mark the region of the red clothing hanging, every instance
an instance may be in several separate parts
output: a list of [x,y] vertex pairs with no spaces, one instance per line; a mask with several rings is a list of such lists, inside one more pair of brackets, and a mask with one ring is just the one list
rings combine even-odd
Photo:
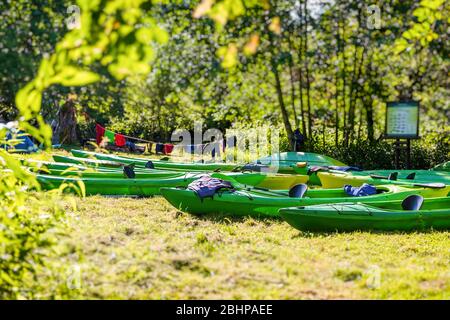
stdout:
[[172,144],[164,144],[164,154],[169,154],[173,151],[174,147],[174,145]]
[[126,145],[126,138],[121,134],[117,134],[116,132],[115,137],[115,142],[116,146],[121,147]]
[[103,139],[103,137],[105,133],[105,128],[98,124],[96,124],[96,141],[98,145],[100,145]]

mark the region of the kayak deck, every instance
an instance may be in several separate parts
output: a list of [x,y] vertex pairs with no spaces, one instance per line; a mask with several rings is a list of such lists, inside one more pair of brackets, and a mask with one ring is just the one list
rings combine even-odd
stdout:
[[281,216],[285,221],[298,230],[307,231],[337,231],[374,230],[392,231],[399,230],[405,231],[429,229],[429,228],[440,229],[446,229],[450,228],[450,197],[442,197],[444,198],[425,199],[423,206],[420,210],[402,210],[401,201],[392,201],[377,203],[343,203],[302,207],[283,208],[279,210]]
[[177,209],[194,214],[221,214],[242,216],[255,215],[259,215],[278,216],[278,210],[285,207],[300,206],[346,202],[369,202],[395,200],[402,200],[409,195],[416,194],[426,197],[441,197],[446,195],[450,189],[450,186],[442,189],[410,188],[405,188],[397,186],[378,186],[377,188],[380,193],[375,195],[360,197],[353,197],[348,195],[341,189],[322,189],[308,190],[303,198],[293,198],[288,196],[287,192],[275,192],[252,189],[220,192],[213,197],[201,199],[191,190],[171,188],[161,188],[162,195]]

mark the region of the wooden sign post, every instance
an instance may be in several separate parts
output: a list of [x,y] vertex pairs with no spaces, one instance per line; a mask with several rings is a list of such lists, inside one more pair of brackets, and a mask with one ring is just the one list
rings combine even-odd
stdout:
[[400,170],[400,161],[401,151],[406,150],[406,165],[409,170],[411,167],[411,144],[410,139],[419,139],[419,103],[416,101],[399,101],[397,102],[388,102],[386,109],[385,134],[385,138],[390,139],[395,139],[394,145],[395,151],[395,168]]

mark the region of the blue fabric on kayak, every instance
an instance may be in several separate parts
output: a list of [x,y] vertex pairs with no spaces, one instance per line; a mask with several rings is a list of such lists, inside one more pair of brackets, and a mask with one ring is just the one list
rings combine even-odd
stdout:
[[361,171],[363,170],[359,168],[354,166],[329,166],[328,168],[333,170],[344,171],[344,172],[351,171]]
[[375,186],[368,184],[364,183],[362,186],[358,187],[354,187],[350,185],[346,185],[344,186],[344,190],[348,195],[353,196],[359,197],[360,196],[366,196],[373,195],[377,193]]
[[38,147],[34,144],[30,138],[21,131],[19,129],[14,136],[11,132],[8,132],[6,136],[6,140],[17,139],[15,140],[22,141],[12,146],[7,145],[1,146],[7,150],[11,150],[15,152],[26,153],[33,153],[37,151]]
[[188,185],[187,189],[194,191],[201,199],[208,197],[213,197],[215,193],[219,190],[224,188],[227,189],[233,189],[232,184],[228,181],[223,180],[218,178],[213,178],[209,176],[204,176],[192,182]]

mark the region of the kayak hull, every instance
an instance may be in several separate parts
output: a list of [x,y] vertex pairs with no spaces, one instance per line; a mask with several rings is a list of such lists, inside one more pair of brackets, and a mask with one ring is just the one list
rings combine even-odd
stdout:
[[[380,205],[371,203],[363,204],[359,203],[347,204],[319,205],[315,206],[286,208],[280,209],[280,216],[288,223],[295,228],[302,231],[351,231],[360,230],[405,231],[429,229],[450,229],[450,198],[444,198],[426,199],[425,202],[434,203],[435,207],[427,209],[427,208],[417,211],[405,211],[400,208],[401,201],[394,201]],[[392,208],[394,204],[397,208]]]
[[438,165],[431,169],[431,170],[438,171],[443,171],[450,172],[450,161],[448,161],[443,163],[442,163]]
[[[77,157],[94,157],[101,160],[115,161],[129,164],[133,163],[139,166],[145,166],[150,160],[156,168],[176,170],[193,171],[193,170],[210,171],[218,170],[225,171],[231,171],[242,165],[231,163],[190,163],[176,162],[152,159],[128,157],[93,152],[81,150],[71,150],[72,154]],[[262,158],[257,161],[258,164],[270,166],[272,171],[280,173],[299,173],[295,165],[299,162],[305,162],[312,166],[328,166],[335,165],[340,166],[345,164],[329,157],[313,153],[301,152],[285,152]],[[301,174],[304,174],[306,171],[302,169]]]
[[[255,172],[251,173],[229,172],[225,175],[230,175],[240,183],[248,185],[277,190],[284,189],[288,189],[297,184],[306,183],[309,178],[307,175],[282,175],[266,173],[257,173]],[[55,161],[64,161],[80,165],[96,166],[102,167],[105,163],[110,168],[118,169],[127,164],[141,165],[140,170],[147,170],[151,172],[159,171],[145,168],[144,162],[138,163],[134,162],[134,160],[124,159],[126,160],[116,159],[119,161],[113,161],[114,156],[96,160],[85,158],[80,158],[60,156],[54,156]],[[167,169],[175,175],[177,172],[181,174],[182,170],[173,170],[167,167]],[[205,172],[208,170],[201,170],[197,171],[193,170],[193,172]],[[91,173],[87,175],[94,176]],[[187,168],[186,171],[190,171]],[[171,176],[168,173],[167,176]]]
[[160,169],[165,169],[187,171],[213,171],[218,170],[227,171],[231,171],[237,167],[237,164],[217,163],[191,163],[173,162],[169,161],[152,159],[127,157],[114,155],[91,152],[79,150],[71,150],[72,154],[76,157],[85,158],[92,156],[99,160],[108,161],[126,164],[134,164],[135,166],[144,167],[151,161],[155,168]]
[[275,190],[287,190],[298,184],[306,184],[310,178],[306,175],[276,175],[270,174],[266,175],[262,174],[265,176],[264,180],[257,184],[256,186],[261,188],[265,188]]
[[[53,162],[39,161],[33,161],[27,160],[22,163],[33,172],[35,172],[59,176],[69,176],[76,175],[82,177],[95,177],[96,174],[102,174],[103,177],[118,178],[124,177],[123,171],[123,167],[94,167],[86,166],[74,163]],[[179,171],[157,170],[153,170],[141,168],[133,168],[136,175],[140,177],[164,177],[183,174]]]
[[84,186],[86,195],[110,195],[133,196],[151,196],[160,194],[160,187],[173,187],[186,186],[193,181],[199,178],[199,176],[194,174],[190,174],[179,177],[172,177],[160,179],[110,179],[63,177],[44,175],[37,175],[37,179],[43,189],[47,190],[56,189],[62,186],[66,186],[68,192],[79,192],[84,187],[80,187],[80,183]]
[[306,162],[310,166],[345,166],[345,164],[337,160],[327,156],[319,154],[307,152],[285,152],[281,153],[277,153],[273,155],[265,157],[259,159],[258,162],[264,165],[277,165],[281,167],[287,167],[294,166],[300,162]]
[[[151,169],[150,173],[137,173],[135,178],[131,179],[126,177],[120,172],[95,172],[49,170],[49,174],[58,173],[59,175],[52,175],[44,174],[38,175],[38,180],[45,189],[52,189],[57,188],[65,182],[78,187],[80,180],[84,185],[86,190],[86,194],[91,195],[95,194],[116,195],[130,195],[147,196],[160,194],[159,188],[164,187],[177,187],[181,186],[185,187],[190,183],[206,174],[202,172],[187,173],[175,172],[165,172]],[[307,176],[273,176],[256,173],[235,173],[229,172],[221,174],[212,174],[212,176],[218,175],[222,178],[229,179],[245,186],[271,186],[274,188],[282,188],[304,182]]]
[[445,196],[450,191],[450,187],[442,189],[406,188],[395,186],[378,186],[377,189],[384,192],[376,195],[361,197],[353,197],[346,195],[342,189],[324,189],[308,190],[304,198],[293,198],[281,193],[260,191],[254,189],[249,191],[245,190],[230,191],[220,192],[211,198],[200,199],[193,191],[184,189],[168,188],[161,188],[161,193],[168,202],[178,209],[182,211],[198,215],[207,214],[214,214],[244,216],[270,216],[274,217],[279,216],[278,210],[285,207],[300,206],[345,202],[370,202],[394,200],[402,200],[412,194],[418,194],[428,198]]
[[80,165],[84,165],[92,167],[100,167],[117,168],[121,168],[126,164],[122,162],[112,161],[98,160],[85,158],[81,158],[71,157],[67,156],[53,155],[53,160],[56,162],[64,163],[68,163]]
[[[365,183],[375,185],[398,184],[410,185],[416,183],[439,183],[450,184],[450,175],[442,173],[433,173],[418,175],[417,174],[415,179],[402,179],[400,178],[396,180],[380,179],[375,179],[367,175],[356,173],[326,172],[318,172],[317,176],[320,180],[322,187],[327,188],[339,188],[348,185],[355,186],[360,186]],[[381,172],[384,177],[387,172]],[[403,173],[401,177],[406,176]]]

